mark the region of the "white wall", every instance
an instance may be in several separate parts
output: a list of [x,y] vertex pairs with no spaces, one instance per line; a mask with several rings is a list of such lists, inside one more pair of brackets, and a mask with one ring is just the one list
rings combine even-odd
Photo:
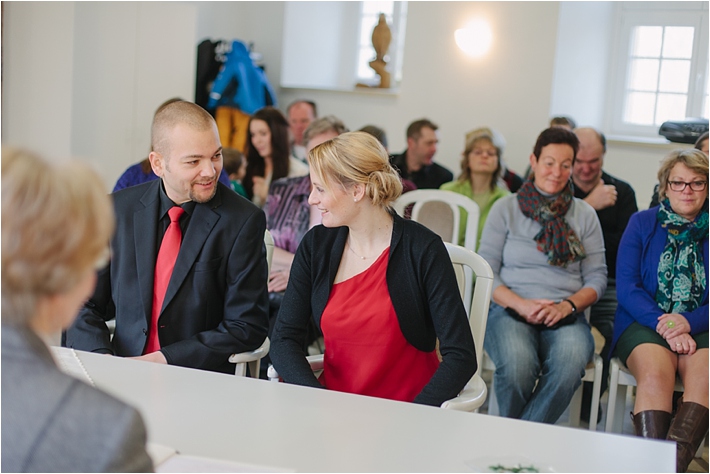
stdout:
[[26,146],[47,157],[68,157],[71,153],[71,134],[73,63],[73,32],[75,4],[62,2],[35,2],[21,3],[3,2],[2,55],[2,145]]
[[[488,125],[500,131],[507,140],[505,159],[514,169],[524,170],[536,136],[548,120],[557,25],[558,3],[551,2],[409,2],[401,88],[397,95],[383,96],[375,93],[282,89],[280,95],[283,105],[298,97],[312,98],[318,103],[320,115],[335,113],[353,130],[370,123],[383,127],[387,131],[391,151],[398,152],[406,148],[405,131],[409,122],[425,116],[439,125],[440,145],[436,160],[458,173],[465,132],[479,126]],[[495,40],[489,55],[483,59],[473,60],[464,55],[455,45],[454,30],[461,27],[473,16],[482,16],[490,22]]]
[[614,8],[612,2],[561,2],[555,58],[554,76],[552,86],[552,100],[550,106],[550,116],[567,115],[573,117],[579,126],[593,126],[599,128],[604,128],[606,94],[608,85],[609,63],[612,41],[613,14]]
[[[117,178],[129,165],[146,157],[150,147],[150,125],[154,111],[165,99],[176,96],[192,99],[194,94],[196,45],[195,41],[196,11],[194,5],[153,2],[4,2],[2,116],[2,143],[29,147],[51,158],[76,157],[95,163],[108,189],[112,189]],[[168,18],[170,27],[164,27]]]
[[[409,2],[402,85],[396,94],[280,88],[285,2],[5,2],[3,38],[2,143],[29,146],[49,156],[81,155],[97,164],[109,189],[127,166],[143,158],[149,149],[149,125],[155,108],[168,97],[194,98],[196,45],[203,39],[241,39],[264,55],[267,76],[276,90],[282,110],[292,99],[306,97],[317,101],[321,115],[336,114],[353,130],[370,123],[384,127],[388,134],[391,151],[398,152],[405,148],[405,128],[413,120],[426,116],[440,125],[440,146],[436,159],[458,173],[465,132],[484,124],[498,129],[506,138],[505,160],[515,170],[523,172],[535,139],[553,113],[570,113],[583,124],[599,125],[602,103],[591,98],[605,87],[604,53],[609,48],[612,4],[588,2]],[[640,207],[647,207],[658,162],[671,146],[646,146],[612,141],[605,164],[608,171],[630,182],[636,188]],[[476,15],[489,20],[495,39],[489,56],[476,60],[466,57],[455,45],[453,33]]]

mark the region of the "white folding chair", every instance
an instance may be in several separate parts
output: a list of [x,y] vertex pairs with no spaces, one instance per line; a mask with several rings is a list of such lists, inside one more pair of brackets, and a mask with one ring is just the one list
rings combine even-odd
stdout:
[[[633,397],[632,388],[637,385],[636,380],[627,367],[621,362],[619,358],[615,357],[610,360],[610,374],[609,393],[605,432],[622,433],[623,427],[623,421],[626,410],[626,400]],[[683,384],[677,376],[675,384],[674,391],[680,392],[684,391]],[[695,456],[697,458],[702,458],[705,442],[700,444]]]
[[[635,378],[626,367],[617,357],[613,357],[610,362],[610,374],[609,393],[605,431],[607,432],[622,433],[623,421],[627,397],[632,396],[631,389],[637,385]],[[684,391],[682,383],[677,377],[675,387],[675,391]]]
[[413,204],[411,219],[422,224],[442,237],[445,242],[458,244],[461,216],[460,207],[468,213],[465,235],[464,247],[475,251],[480,213],[478,205],[471,199],[456,192],[432,189],[418,189],[403,194],[394,202],[393,207],[399,215],[404,216],[405,210],[408,206]]
[[[485,401],[487,393],[487,387],[481,376],[481,369],[483,345],[493,282],[493,273],[488,263],[476,253],[468,249],[449,243],[445,243],[455,271],[460,292],[469,321],[476,349],[478,368],[463,390],[458,396],[443,403],[442,408],[469,412],[476,411]],[[313,355],[306,358],[314,372],[322,371],[324,355]],[[268,379],[275,382],[280,382],[279,374],[272,365],[268,370]],[[475,289],[473,276],[475,275]]]
[[[603,360],[599,354],[594,353],[591,361],[587,365],[581,382],[592,382],[592,397],[590,410],[589,431],[596,431],[600,396],[601,396],[601,389]],[[569,406],[569,425],[576,427],[580,426],[582,395],[583,393],[583,383],[582,383],[575,392]],[[493,377],[489,388],[490,393],[489,398],[488,413],[494,415],[498,415],[499,411],[493,383]],[[495,365],[488,354],[484,352],[483,357],[483,369],[489,371],[495,372]],[[587,309],[584,313],[588,320],[591,311]]]
[[[255,350],[241,353],[232,354],[229,358],[229,362],[236,364],[235,367],[235,375],[240,376],[245,376],[248,365],[251,377],[258,378],[260,369],[261,359],[268,354],[270,347],[270,339],[267,337],[261,346]],[[273,238],[270,232],[266,230],[264,236],[264,242],[266,250],[267,266],[267,283],[268,281],[268,275],[271,269],[274,250],[274,243]]]

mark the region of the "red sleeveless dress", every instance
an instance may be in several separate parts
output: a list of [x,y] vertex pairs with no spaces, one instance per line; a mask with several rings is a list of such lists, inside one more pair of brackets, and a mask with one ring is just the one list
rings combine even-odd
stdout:
[[319,380],[326,388],[338,391],[411,402],[429,381],[439,365],[436,351],[422,352],[410,344],[403,335],[387,289],[386,275],[389,253],[388,247],[367,270],[345,281],[334,285],[321,319],[321,327],[325,341],[324,370]]

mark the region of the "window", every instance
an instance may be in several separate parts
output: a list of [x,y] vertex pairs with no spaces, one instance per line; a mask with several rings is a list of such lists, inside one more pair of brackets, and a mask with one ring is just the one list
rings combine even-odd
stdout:
[[358,82],[370,84],[379,82],[368,63],[376,56],[371,41],[372,30],[378,21],[380,12],[386,13],[392,36],[388,51],[387,69],[391,74],[392,84],[396,86],[401,80],[401,75],[407,2],[397,1],[366,2],[348,1],[285,1],[281,69],[281,86],[291,88],[311,88],[335,90],[353,90]]
[[667,120],[682,120],[689,117],[708,117],[708,15],[706,2],[680,2],[670,5],[666,2],[649,3],[645,2],[624,2],[619,5],[619,48],[616,54],[616,76],[613,88],[612,119],[612,129],[616,134],[657,137],[660,125]]
[[388,69],[392,75],[394,85],[401,81],[401,60],[403,53],[407,2],[381,1],[362,1],[359,37],[359,50],[357,56],[357,78],[360,83],[375,84],[379,81],[376,72],[368,65],[376,56],[371,39],[372,33],[379,20],[380,13],[384,13],[392,34],[392,39],[385,59],[388,64]]

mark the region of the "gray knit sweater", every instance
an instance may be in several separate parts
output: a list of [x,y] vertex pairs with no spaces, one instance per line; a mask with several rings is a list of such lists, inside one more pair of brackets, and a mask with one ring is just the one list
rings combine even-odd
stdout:
[[519,207],[516,195],[510,195],[496,201],[489,214],[482,235],[478,252],[491,266],[494,273],[494,290],[501,285],[505,285],[522,298],[543,298],[559,301],[565,299],[585,287],[593,289],[599,298],[604,292],[607,284],[607,270],[605,260],[605,250],[601,227],[596,213],[592,207],[580,199],[574,198],[565,217],[566,221],[575,232],[583,244],[587,257],[581,261],[569,264],[566,268],[549,265],[546,255],[537,249],[537,244],[534,238],[541,229],[541,225],[523,214]]

